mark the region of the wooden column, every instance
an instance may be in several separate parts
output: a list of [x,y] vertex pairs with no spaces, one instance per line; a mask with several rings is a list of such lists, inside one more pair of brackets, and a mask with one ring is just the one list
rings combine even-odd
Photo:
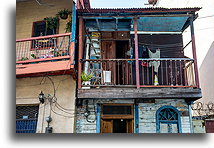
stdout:
[[194,62],[194,68],[195,76],[195,80],[197,88],[199,88],[199,84],[200,86],[199,81],[199,77],[198,70],[197,59],[196,48],[195,39],[194,28],[193,21],[193,17],[191,17],[190,22],[191,37],[192,41],[192,50]]
[[79,39],[78,43],[79,41],[78,54],[78,88],[81,88],[81,77],[82,67],[82,63],[80,61],[83,57],[83,18],[79,18]]
[[138,52],[138,42],[137,27],[137,19],[135,16],[134,21],[134,29],[135,39],[134,37],[135,45],[135,54],[136,68],[136,84],[137,88],[140,88],[140,84],[139,73],[139,67]]

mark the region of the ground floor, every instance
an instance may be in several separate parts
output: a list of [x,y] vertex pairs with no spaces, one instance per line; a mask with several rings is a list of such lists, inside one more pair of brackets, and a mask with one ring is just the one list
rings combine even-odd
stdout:
[[[76,83],[74,79],[73,79],[71,75],[60,75],[58,76],[45,76],[39,77],[17,78],[16,81],[16,133],[73,133],[75,125],[75,99]],[[38,97],[43,93],[43,101]]]
[[184,99],[84,99],[80,100],[81,104],[77,109],[76,126],[76,132],[79,133],[191,133],[192,131],[191,118],[190,113],[189,106]]

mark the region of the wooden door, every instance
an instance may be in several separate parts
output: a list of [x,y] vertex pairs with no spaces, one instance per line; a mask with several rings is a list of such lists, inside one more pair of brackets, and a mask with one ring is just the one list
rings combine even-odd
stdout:
[[[101,50],[101,59],[116,59],[116,52],[115,41],[102,41]],[[116,84],[116,61],[111,61],[107,60],[102,63],[102,67],[104,71],[111,71],[111,84]]]
[[126,121],[126,125],[127,131],[126,129],[127,133],[134,133],[134,124],[133,120],[128,120]]
[[113,120],[101,120],[101,133],[113,133]]

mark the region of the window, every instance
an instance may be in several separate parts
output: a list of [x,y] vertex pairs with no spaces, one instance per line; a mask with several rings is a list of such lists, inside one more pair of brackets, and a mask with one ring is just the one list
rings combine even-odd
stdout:
[[[36,37],[50,35],[56,34],[58,31],[57,27],[55,27],[52,29],[46,27],[46,21],[36,21],[38,22],[33,22],[33,24],[32,37]],[[39,40],[33,40],[32,43],[32,47],[31,45],[32,50],[37,49],[47,48],[54,47],[54,46],[56,43],[56,39],[52,38],[48,39],[47,41],[47,39]]]
[[33,28],[32,37],[44,36],[48,35],[52,35],[57,33],[57,27],[56,27],[52,29],[46,28],[46,21],[36,21],[38,22],[33,22]]
[[37,122],[38,116],[39,107],[38,105],[36,106],[16,106],[16,133],[36,133]]
[[159,109],[158,110],[156,113],[156,127],[157,133],[181,133],[181,127],[180,118],[180,114],[179,112],[175,107],[171,106],[164,106]]

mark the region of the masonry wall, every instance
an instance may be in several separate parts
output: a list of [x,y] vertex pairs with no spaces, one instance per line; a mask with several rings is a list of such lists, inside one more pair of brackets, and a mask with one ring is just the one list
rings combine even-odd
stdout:
[[[42,20],[46,17],[54,17],[60,10],[67,9],[72,10],[73,0],[46,0],[42,1],[43,5],[39,5],[35,0],[27,0],[29,1],[17,2],[16,9],[16,39],[28,38],[32,37],[32,32],[33,22]],[[59,33],[65,33],[65,30],[66,24],[69,20],[70,19],[64,20],[60,19],[59,24]]]
[[[138,107],[139,115],[139,133],[156,133],[156,111],[161,107],[167,105],[171,105],[178,109],[180,111],[181,115],[181,121],[182,133],[190,133],[190,123],[188,111],[188,106],[184,100],[185,99],[157,99],[156,98],[155,103],[139,103]],[[89,103],[88,104],[89,110],[91,114],[88,118],[89,121],[94,121],[92,122],[88,122],[85,117],[84,115],[86,107],[85,102],[85,100],[83,100],[83,106],[78,108],[77,109],[76,131],[78,133],[96,133],[96,104],[99,103],[101,104],[106,103],[127,103],[134,104],[134,99],[127,100],[115,99],[88,99]]]
[[[50,124],[51,127],[53,127],[53,133],[72,133],[74,132],[75,104],[75,95],[76,85],[75,81],[72,77],[71,75],[62,75],[60,76],[50,76],[50,79],[46,77],[42,77],[22,78],[16,79],[16,105],[38,105],[39,103],[39,112],[37,128],[37,133],[45,133],[45,129],[48,125],[45,119],[46,117],[50,116],[52,117],[52,121]],[[54,93],[53,84],[54,84],[56,91],[57,103],[64,108],[70,110],[65,110],[59,107],[57,109],[56,104],[56,102],[51,104],[52,110],[54,111],[51,111],[50,106],[48,99],[46,99],[44,104],[40,104],[38,97],[38,96],[42,90],[46,97],[47,97],[49,93],[52,97]],[[51,79],[53,83],[49,80]]]
[[176,108],[180,111],[181,115],[181,123],[182,133],[190,133],[190,124],[188,110],[188,106],[184,100],[185,99],[157,99],[156,98],[155,103],[140,103],[139,106],[139,132],[142,133],[156,133],[156,111],[161,107],[166,105],[170,105]]

